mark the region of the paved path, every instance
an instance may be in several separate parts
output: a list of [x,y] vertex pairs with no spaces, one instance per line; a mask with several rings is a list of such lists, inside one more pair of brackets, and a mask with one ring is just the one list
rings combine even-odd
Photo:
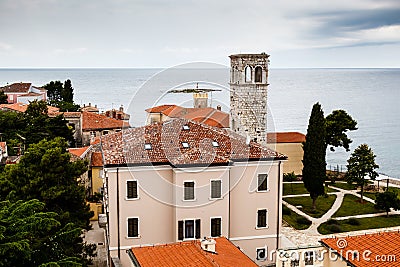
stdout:
[[85,232],[85,235],[84,240],[88,243],[94,244],[98,245],[96,250],[97,256],[94,258],[93,263],[91,266],[100,267],[106,267],[107,263],[107,251],[105,245],[105,233],[104,229],[98,227],[98,221],[91,221],[92,227],[93,229],[89,231]]
[[[288,239],[294,243],[299,243],[296,241],[303,240],[309,240],[308,244],[314,244],[314,241],[320,239],[322,235],[318,233],[318,227],[323,223],[327,221],[332,218],[332,217],[342,205],[345,194],[353,195],[359,197],[358,190],[348,190],[337,187],[328,184],[328,187],[336,190],[339,192],[332,192],[327,194],[333,194],[338,195],[334,203],[330,209],[320,218],[315,218],[305,213],[294,206],[284,201],[285,197],[286,198],[300,197],[309,196],[309,194],[294,195],[289,195],[283,196],[283,200],[283,204],[291,210],[304,217],[311,221],[312,223],[310,227],[304,230],[296,230],[290,227],[293,231],[286,229],[289,227],[284,227],[283,232],[285,236],[285,230],[289,234]],[[337,220],[344,220],[352,218],[361,218],[376,217],[386,215],[386,211],[381,213],[366,214],[342,217],[334,218]],[[375,203],[375,200],[365,196],[364,195],[363,199],[371,203]],[[396,214],[400,214],[400,211],[394,211],[392,210],[389,214],[391,215]],[[293,182],[296,183],[302,183],[301,181],[299,182]],[[389,186],[393,186],[390,183]],[[396,228],[396,229],[400,229],[400,227]],[[374,231],[374,229],[368,231]],[[367,230],[363,230],[364,233]]]

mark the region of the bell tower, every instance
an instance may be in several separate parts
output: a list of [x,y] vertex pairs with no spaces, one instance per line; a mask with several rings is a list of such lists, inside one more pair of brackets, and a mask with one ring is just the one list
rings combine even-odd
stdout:
[[231,119],[231,129],[241,135],[249,137],[251,141],[266,145],[267,113],[267,96],[269,55],[265,53],[259,54],[238,54],[230,56],[231,63],[230,78],[230,97]]

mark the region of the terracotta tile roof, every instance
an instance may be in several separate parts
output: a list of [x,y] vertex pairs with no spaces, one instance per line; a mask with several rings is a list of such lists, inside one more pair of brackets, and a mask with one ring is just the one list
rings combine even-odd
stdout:
[[75,148],[69,148],[68,151],[72,154],[78,157],[83,158],[87,153],[90,148],[90,146],[85,146],[87,147]]
[[[336,251],[346,257],[347,252],[354,255],[351,251],[358,251],[359,255],[359,260],[355,256],[353,260],[352,255],[348,255],[347,261],[357,267],[374,267],[378,266],[383,267],[388,266],[400,266],[400,232],[384,232],[382,233],[369,234],[339,238],[330,238],[322,239],[320,242],[326,246]],[[394,255],[396,262],[390,261],[381,262],[376,262],[377,256],[381,258],[384,254],[385,256]],[[368,250],[372,253],[366,257],[363,257],[363,253]],[[342,250],[338,245],[344,244],[345,246]]]
[[268,133],[267,136],[267,143],[301,143],[305,141],[306,140],[306,136],[304,134],[297,132],[277,132],[273,133]]
[[100,138],[98,135],[97,137],[93,137],[95,138],[90,142],[91,145],[95,145],[100,144]]
[[4,91],[6,93],[28,93],[31,85],[31,83],[24,83],[20,82],[22,83],[14,83],[10,85],[5,85],[7,86],[0,87],[0,91]]
[[103,162],[102,153],[100,152],[93,152],[91,156],[91,166],[96,167],[101,167],[103,166]]
[[[3,110],[10,110],[20,112],[25,112],[28,106],[28,104],[20,103],[16,103],[12,104],[0,104],[0,109]],[[47,106],[48,110],[48,113],[55,113],[59,112],[59,108],[51,106]]]
[[66,118],[80,118],[81,116],[81,112],[60,112],[60,114],[62,113],[65,119]]
[[[188,165],[228,164],[232,161],[285,159],[285,156],[253,142],[248,145],[246,143],[246,138],[235,133],[227,129],[222,129],[183,119],[172,119],[162,123],[156,123],[136,128],[127,129],[115,134],[109,134],[101,137],[101,142],[105,165],[123,164],[149,164],[153,163],[166,164],[170,164],[174,166]],[[145,144],[151,144],[151,149],[147,150],[144,147]],[[183,148],[183,142],[188,142],[189,148]],[[215,141],[218,145],[214,147],[211,141]],[[188,126],[188,130],[183,129],[184,124]]]
[[93,130],[106,129],[120,129],[124,127],[129,127],[129,124],[123,121],[107,117],[106,116],[90,112],[82,112],[82,129],[85,131]]
[[162,105],[154,107],[144,110],[147,112],[150,113],[161,113],[166,110],[171,108],[178,107],[175,105]]
[[224,237],[216,238],[216,250],[217,254],[207,252],[201,249],[200,241],[189,241],[163,245],[140,247],[136,247],[131,249],[135,257],[139,262],[141,267],[151,267],[155,266],[172,267],[185,267],[190,266],[195,267],[199,266],[204,267],[210,266],[229,267],[237,266],[244,267],[254,267],[258,266],[237,248],[237,247]]

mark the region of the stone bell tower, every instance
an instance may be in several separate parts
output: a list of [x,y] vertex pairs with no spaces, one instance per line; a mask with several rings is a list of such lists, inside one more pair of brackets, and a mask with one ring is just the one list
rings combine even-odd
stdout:
[[248,136],[251,140],[266,146],[267,112],[267,96],[269,55],[265,53],[259,54],[238,54],[229,56],[231,60],[230,91],[231,125],[232,130],[244,136]]

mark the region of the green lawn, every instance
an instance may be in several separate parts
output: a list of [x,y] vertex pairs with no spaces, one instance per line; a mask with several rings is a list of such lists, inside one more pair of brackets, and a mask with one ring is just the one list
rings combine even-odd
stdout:
[[[296,195],[305,194],[309,194],[309,193],[304,186],[304,184],[302,183],[284,183],[283,186],[283,195]],[[338,191],[327,187],[325,187],[325,192],[335,192]]]
[[340,217],[356,215],[367,214],[375,213],[380,212],[380,211],[374,208],[374,204],[371,203],[365,200],[364,199],[364,203],[360,204],[360,198],[353,195],[347,194],[344,197],[343,203],[342,204],[338,211],[332,216],[335,217]]
[[290,209],[283,205],[282,204],[283,214],[283,220],[287,222],[289,225],[298,230],[302,230],[306,229],[311,225],[311,221],[300,215],[295,212],[291,211]]
[[355,190],[357,189],[357,185],[355,184],[349,184],[346,182],[343,183],[337,182],[333,184],[331,184],[328,182],[327,181],[327,185],[329,185],[339,188],[347,190]]
[[383,216],[367,218],[356,219],[360,225],[355,224],[353,219],[340,221],[336,221],[336,224],[330,224],[328,222],[321,224],[318,228],[319,233],[324,234],[328,234],[344,232],[363,230],[369,229],[384,228],[389,227],[400,226],[400,215],[394,215],[389,217]]
[[317,218],[321,217],[330,209],[334,202],[336,198],[336,195],[329,195],[326,197],[322,196],[318,198],[316,203],[317,207],[317,211],[315,212],[312,211],[312,199],[309,197],[300,197],[284,198],[284,201],[288,202],[290,204],[296,206],[300,206],[300,205],[304,208],[300,209],[305,213],[313,217]]

